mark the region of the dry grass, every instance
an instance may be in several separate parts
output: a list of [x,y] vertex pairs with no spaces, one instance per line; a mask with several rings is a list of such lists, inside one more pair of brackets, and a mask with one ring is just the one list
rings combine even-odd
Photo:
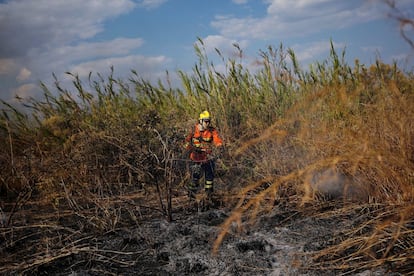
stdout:
[[[232,227],[241,228],[245,222],[254,223],[259,216],[283,203],[305,215],[323,209],[324,203],[334,198],[347,207],[336,211],[344,213],[357,206],[382,206],[372,216],[367,215],[358,228],[367,230],[347,233],[332,246],[315,253],[314,265],[322,269],[364,269],[388,263],[400,270],[412,265],[412,237],[414,189],[414,76],[402,72],[395,66],[378,63],[368,68],[356,63],[353,68],[343,63],[332,48],[331,63],[322,63],[306,72],[299,69],[292,50],[287,53],[281,48],[263,54],[263,70],[253,75],[233,60],[225,64],[228,71],[224,74],[217,72],[199,48],[200,61],[191,76],[181,72],[184,91],[152,85],[136,76],[127,83],[110,77],[106,80],[90,81],[97,95],[88,93],[77,76],[73,76],[76,90],[73,94],[57,85],[57,97],[45,87],[45,101],[32,101],[33,118],[22,114],[6,103],[0,122],[0,143],[7,146],[0,149],[2,211],[7,214],[6,227],[1,229],[7,255],[3,249],[3,271],[20,267],[24,272],[72,254],[83,254],[103,262],[113,260],[122,266],[122,253],[101,251],[85,247],[83,241],[93,238],[79,233],[104,233],[140,220],[146,209],[171,221],[171,204],[180,204],[178,192],[189,178],[186,170],[187,157],[182,155],[182,143],[188,126],[192,125],[199,111],[208,108],[214,114],[214,123],[220,130],[226,142],[226,150],[219,167],[217,180],[222,190],[238,194],[226,198],[235,203],[234,211],[223,225],[213,248],[217,250]],[[25,225],[25,211],[36,207],[36,201],[53,210],[49,219],[70,217],[79,222],[77,226],[55,223]],[[27,256],[23,263],[15,263],[12,259],[21,256]],[[25,244],[23,252],[17,249],[18,244]],[[45,241],[42,246],[34,241]],[[325,215],[336,216],[334,212]]]
[[[414,261],[413,249],[414,197],[414,184],[413,180],[414,164],[414,100],[412,92],[408,91],[394,80],[383,80],[380,87],[375,87],[375,94],[368,101],[364,98],[372,83],[369,78],[367,83],[361,83],[351,89],[341,86],[328,86],[311,93],[293,107],[284,120],[274,124],[266,130],[257,138],[247,141],[237,154],[242,154],[252,148],[266,162],[262,162],[261,174],[266,176],[259,181],[253,182],[240,191],[240,200],[234,212],[222,226],[222,230],[213,247],[217,251],[234,222],[240,228],[246,220],[253,221],[262,212],[270,211],[282,196],[293,208],[297,208],[306,215],[310,205],[323,208],[323,201],[338,197],[347,204],[348,208],[362,208],[360,206],[381,204],[381,208],[368,215],[356,229],[350,229],[330,247],[314,253],[312,269],[333,269],[352,272],[363,269],[371,269],[387,265],[393,270],[409,273]],[[296,162],[297,169],[293,167],[286,155],[286,148],[293,148],[297,149],[289,152]],[[372,67],[370,73],[366,72],[366,78],[377,74],[377,68]],[[334,212],[344,214],[348,210],[340,208]],[[275,172],[274,167],[289,168],[291,170],[280,170]],[[334,219],[337,213],[324,214]],[[289,134],[279,129],[290,129]],[[390,68],[380,67],[386,72]],[[298,120],[300,125],[293,126]],[[360,229],[371,229],[364,232]]]

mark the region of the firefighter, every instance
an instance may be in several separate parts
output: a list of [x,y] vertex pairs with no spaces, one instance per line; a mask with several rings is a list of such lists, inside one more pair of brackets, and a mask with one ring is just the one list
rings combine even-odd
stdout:
[[210,112],[204,110],[199,116],[198,122],[192,129],[185,139],[185,147],[189,154],[191,161],[191,172],[192,178],[188,188],[188,194],[190,198],[195,198],[198,188],[200,179],[204,176],[205,181],[204,188],[207,196],[210,197],[213,192],[213,187],[215,168],[215,162],[223,146],[223,141],[218,132],[211,124]]

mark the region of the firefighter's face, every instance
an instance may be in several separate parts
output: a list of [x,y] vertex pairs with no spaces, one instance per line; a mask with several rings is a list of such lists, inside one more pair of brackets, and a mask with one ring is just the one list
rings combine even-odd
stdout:
[[207,127],[210,123],[210,119],[203,119],[202,121],[203,127]]

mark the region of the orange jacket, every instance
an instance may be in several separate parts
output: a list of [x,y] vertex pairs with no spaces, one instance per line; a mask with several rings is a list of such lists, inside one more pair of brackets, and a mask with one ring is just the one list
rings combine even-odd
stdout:
[[200,130],[200,125],[196,124],[194,127],[192,132],[188,134],[185,140],[185,148],[190,151],[190,159],[196,162],[205,162],[209,160],[209,156],[212,152],[212,145],[219,147],[223,145],[223,141],[219,135],[218,131],[214,127],[210,126],[204,130]]

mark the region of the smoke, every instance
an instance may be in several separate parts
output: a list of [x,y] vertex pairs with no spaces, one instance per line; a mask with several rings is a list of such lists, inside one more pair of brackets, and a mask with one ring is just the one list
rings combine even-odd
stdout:
[[321,193],[328,195],[332,197],[339,197],[343,195],[345,178],[342,174],[335,170],[331,168],[324,171],[315,173],[311,176],[310,183],[312,189]]
[[314,172],[310,173],[307,178],[304,185],[309,187],[313,194],[318,193],[330,198],[341,198],[351,200],[361,200],[366,199],[366,193],[357,183],[354,177],[345,175],[333,167],[322,171]]

